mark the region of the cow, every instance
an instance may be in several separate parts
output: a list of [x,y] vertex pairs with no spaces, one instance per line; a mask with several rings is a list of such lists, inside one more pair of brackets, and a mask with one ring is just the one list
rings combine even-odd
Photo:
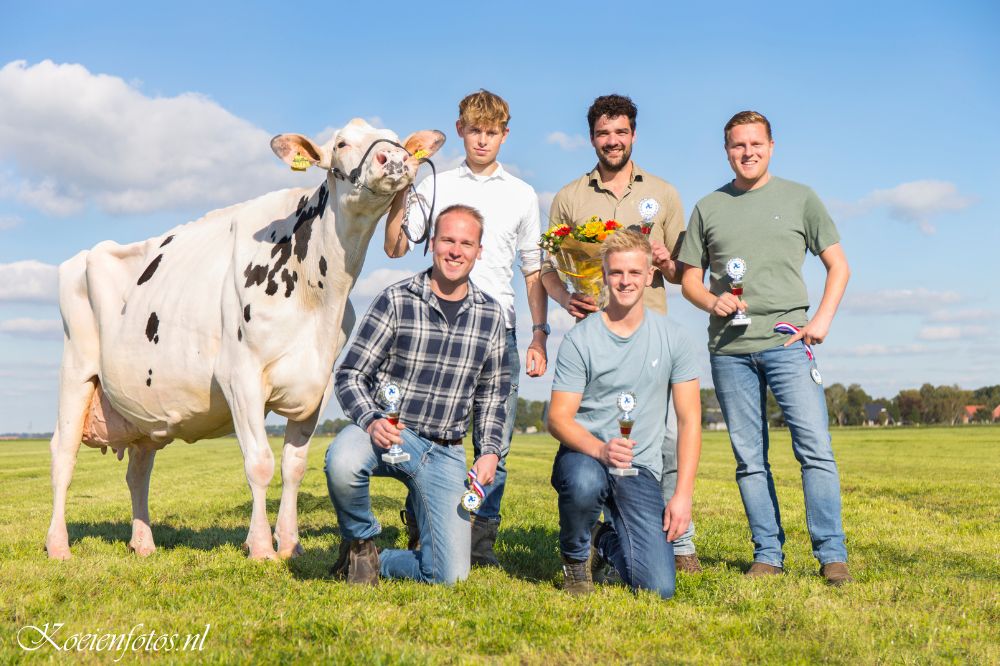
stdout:
[[[125,245],[104,241],[59,266],[59,301],[64,330],[57,424],[51,441],[53,513],[45,544],[49,558],[68,559],[70,552],[65,516],[67,492],[81,443],[129,457],[126,476],[132,503],[132,531],[129,548],[143,557],[156,551],[148,512],[148,489],[155,453],[176,438],[191,442],[236,432],[252,497],[252,511],[245,546],[252,559],[290,558],[302,553],[297,526],[297,493],[305,472],[309,441],[331,392],[333,364],[354,327],[355,315],[347,297],[362,268],[370,238],[396,193],[412,183],[420,162],[439,149],[446,137],[434,129],[414,133],[400,146],[396,135],[355,118],[322,146],[298,134],[282,134],[270,140],[273,152],[296,171],[315,166],[328,171],[318,188],[285,189],[213,212],[152,239]],[[274,471],[274,459],[264,428],[269,410],[288,418],[281,461],[282,493],[272,541],[264,496]]]

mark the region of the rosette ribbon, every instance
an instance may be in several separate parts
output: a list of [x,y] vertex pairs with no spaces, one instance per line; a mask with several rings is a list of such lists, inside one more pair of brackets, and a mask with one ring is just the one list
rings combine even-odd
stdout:
[[[799,333],[801,329],[794,325],[787,322],[778,322],[774,327],[774,332],[793,335]],[[810,360],[814,360],[814,354],[810,345],[803,340],[808,359]]]

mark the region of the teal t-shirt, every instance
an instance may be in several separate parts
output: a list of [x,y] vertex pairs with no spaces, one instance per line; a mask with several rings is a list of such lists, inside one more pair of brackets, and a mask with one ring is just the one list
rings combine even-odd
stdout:
[[594,436],[605,442],[619,435],[617,399],[621,392],[630,391],[636,394],[636,408],[632,413],[634,424],[630,438],[635,441],[633,466],[649,469],[659,480],[662,469],[662,445],[671,385],[696,379],[699,375],[695,345],[683,328],[661,315],[647,309],[642,324],[631,336],[624,338],[609,330],[601,313],[595,313],[576,325],[564,338],[559,349],[552,390],[583,394],[576,420]]
[[800,327],[807,323],[808,295],[801,271],[807,249],[815,256],[840,240],[836,227],[817,195],[807,186],[772,176],[765,185],[755,190],[741,191],[730,183],[701,199],[692,212],[678,257],[681,262],[710,271],[710,292],[718,295],[730,289],[731,281],[726,272],[726,263],[736,256],[745,260],[747,268],[743,281],[743,300],[747,302],[751,325],[744,327],[729,326],[731,319],[710,315],[708,349],[713,354],[744,354],[757,352],[783,344],[787,336],[773,331],[775,323],[785,321]]

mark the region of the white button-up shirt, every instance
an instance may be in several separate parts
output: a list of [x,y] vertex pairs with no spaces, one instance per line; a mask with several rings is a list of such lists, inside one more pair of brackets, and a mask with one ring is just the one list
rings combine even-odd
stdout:
[[[508,172],[498,163],[495,171],[487,176],[476,175],[464,161],[459,167],[438,174],[435,207],[435,216],[453,204],[464,204],[478,209],[484,218],[483,248],[482,255],[469,275],[476,285],[500,304],[507,328],[515,328],[514,293],[512,283],[515,255],[520,252],[522,274],[528,275],[539,270],[541,266],[541,251],[537,244],[541,234],[539,214],[538,197],[531,186]],[[408,217],[408,226],[411,237],[419,237],[424,231],[423,217],[418,210],[410,210]],[[433,193],[433,178],[427,177],[417,185],[417,194],[429,203]]]

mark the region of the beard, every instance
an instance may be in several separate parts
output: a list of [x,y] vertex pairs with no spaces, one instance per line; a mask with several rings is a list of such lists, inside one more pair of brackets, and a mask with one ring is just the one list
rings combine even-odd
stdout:
[[627,147],[623,152],[620,158],[614,159],[610,159],[602,152],[597,152],[598,161],[602,167],[611,172],[618,172],[626,165],[629,163],[631,155],[631,147]]

